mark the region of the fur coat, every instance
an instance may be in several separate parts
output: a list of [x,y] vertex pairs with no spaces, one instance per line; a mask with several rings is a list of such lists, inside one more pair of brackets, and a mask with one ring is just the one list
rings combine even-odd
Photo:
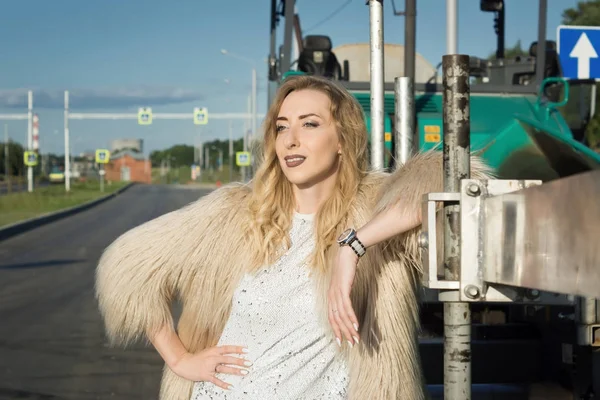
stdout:
[[[251,191],[250,186],[238,184],[223,187],[176,211],[166,214],[126,232],[107,248],[100,259],[96,275],[96,295],[109,339],[113,345],[125,345],[138,339],[147,338],[147,333],[173,322],[170,305],[178,297],[183,307],[177,330],[182,342],[191,353],[216,345],[229,315],[232,296],[238,282],[244,274],[248,250],[240,228],[244,219],[249,217],[245,204]],[[380,400],[401,399],[418,400],[426,397],[418,350],[420,261],[417,239],[420,229],[416,228],[384,243],[371,247],[359,262],[351,296],[360,327],[361,342],[352,349],[345,346],[340,350],[347,359],[350,371],[349,399],[365,399]],[[441,151],[418,154],[391,174],[371,172],[362,182],[350,210],[346,226],[359,228],[377,212],[398,204],[411,210],[420,210],[423,193],[443,191],[443,168]],[[194,383],[181,378],[165,366],[160,391],[160,400],[189,400]],[[321,295],[319,317],[329,332],[326,295],[329,283],[329,273],[312,275]],[[472,178],[487,178],[487,168],[477,157],[471,157]],[[330,247],[329,256],[332,261],[338,245]]]

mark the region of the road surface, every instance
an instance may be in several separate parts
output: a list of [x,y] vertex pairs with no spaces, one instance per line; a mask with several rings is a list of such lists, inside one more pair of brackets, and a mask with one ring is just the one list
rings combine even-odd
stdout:
[[89,210],[10,239],[0,242],[0,399],[71,399],[75,400],[98,399],[157,399],[162,362],[153,349],[140,345],[127,350],[108,348],[93,291],[95,267],[103,249],[121,234],[133,227],[189,203],[206,194],[208,190],[194,190],[164,186],[151,186],[139,185],[131,188],[115,198]]

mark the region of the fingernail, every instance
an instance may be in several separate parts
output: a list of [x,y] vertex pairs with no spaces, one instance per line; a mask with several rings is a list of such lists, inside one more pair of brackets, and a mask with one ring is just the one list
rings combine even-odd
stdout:
[[245,361],[244,364],[246,366],[252,366],[253,364],[253,363],[249,361]]
[[249,350],[247,348],[243,348],[242,351],[244,353],[249,353]]
[[246,375],[250,372],[246,370],[245,370],[241,370],[240,373],[244,375]]
[[230,390],[231,390],[235,387],[233,385],[229,385],[228,388]]
[[357,345],[359,342],[359,341],[358,337],[354,336],[353,337]]
[[356,331],[358,331],[358,326],[355,322],[353,325]]
[[350,348],[353,348],[353,343],[351,341],[347,340],[347,341],[349,344]]
[[341,347],[341,340],[340,339],[336,337],[336,341],[339,347]]

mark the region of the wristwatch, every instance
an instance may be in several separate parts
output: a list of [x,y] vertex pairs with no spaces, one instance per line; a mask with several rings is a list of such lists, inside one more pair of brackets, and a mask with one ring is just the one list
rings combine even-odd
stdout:
[[366,248],[358,238],[356,235],[356,230],[352,228],[348,228],[338,237],[337,241],[340,246],[349,246],[356,253],[359,258],[363,256],[366,252]]

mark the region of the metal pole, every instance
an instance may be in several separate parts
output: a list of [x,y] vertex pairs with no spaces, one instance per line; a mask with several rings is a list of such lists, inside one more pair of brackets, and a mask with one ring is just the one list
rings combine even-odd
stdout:
[[597,87],[595,82],[591,87],[591,94],[590,107],[590,111],[589,115],[590,119],[595,115],[596,101],[596,93]]
[[10,192],[11,181],[10,177],[11,175],[9,170],[10,166],[9,161],[9,143],[8,128],[8,124],[5,124],[4,128],[4,133],[5,141],[4,146],[5,168],[5,178],[8,184],[9,190]]
[[401,165],[406,163],[414,152],[414,146],[413,141],[415,129],[415,111],[414,88],[414,80],[409,77],[396,77],[394,86],[395,96],[395,125],[394,132],[395,136],[394,141],[396,145],[395,158],[397,163]]
[[370,75],[371,97],[370,101],[371,111],[371,168],[381,171],[384,167],[384,74],[384,63],[383,4],[382,0],[369,0],[370,20]]
[[[253,90],[252,97],[253,97],[252,102],[252,135],[250,141],[250,143],[258,138],[257,115],[257,83],[256,68],[253,68],[252,73],[253,71],[252,80],[252,92]],[[252,157],[251,160],[250,171],[249,176],[252,176],[254,172],[254,160]]]
[[256,68],[252,68],[252,107],[251,111],[252,115],[252,136],[254,140],[257,136],[257,81]]
[[[443,55],[442,67],[443,71],[443,192],[460,192],[461,180],[470,178],[470,98],[469,75],[469,55]],[[471,396],[471,317],[469,304],[451,300],[444,302],[444,396],[445,400],[470,400]],[[459,280],[461,255],[460,250],[460,205],[445,205],[444,242],[444,261],[445,279],[450,280]]]
[[104,192],[104,176],[105,172],[104,170],[104,166],[102,163],[100,166],[100,191],[103,192]]
[[580,297],[579,300],[580,314],[578,320],[580,323],[587,325],[595,324],[597,321],[597,302],[595,298]]
[[[271,0],[270,25],[270,36],[269,59],[269,67],[271,73],[273,68],[276,64],[277,56],[276,52],[277,32],[277,0]],[[269,79],[276,78],[269,73]]]
[[209,150],[208,146],[204,148],[205,154],[205,168],[207,171],[210,167],[210,157]]
[[447,31],[446,35],[447,41],[447,54],[457,54],[458,50],[457,45],[457,30],[458,21],[457,4],[458,0],[447,0],[447,27],[446,25]]
[[291,62],[291,52],[293,36],[294,18],[294,8],[295,0],[285,0],[284,6],[285,8],[284,13],[285,25],[284,29],[283,54],[281,60],[281,73],[284,74],[290,70]]
[[198,159],[199,164],[201,167],[201,175],[203,170],[205,169],[204,164],[204,160],[203,149],[204,145],[203,140],[203,129],[200,129],[199,134],[199,142],[198,153],[199,161]]
[[[32,151],[32,143],[33,139],[32,130],[33,124],[32,126],[33,120],[33,95],[31,89],[28,93],[28,138],[27,136],[28,142],[28,151]],[[28,192],[33,192],[33,168],[29,165],[27,170],[28,186]]]
[[541,85],[544,78],[544,72],[546,53],[546,36],[547,14],[547,0],[539,0],[538,30],[538,39],[536,59],[536,79],[537,85]]
[[271,15],[270,38],[269,70],[267,88],[267,99],[268,107],[270,107],[276,92],[277,83],[279,79],[280,73],[277,68],[277,64],[278,58],[276,49],[277,33],[277,0],[271,0]]
[[500,60],[505,58],[505,9],[506,3],[504,0],[501,4],[501,8],[497,14],[497,24],[498,28],[497,39],[497,51],[496,58]]
[[64,99],[65,108],[64,113],[64,137],[65,153],[64,157],[65,169],[65,188],[66,192],[70,192],[70,156],[69,133],[69,128],[68,124],[69,120],[69,92],[65,90]]
[[232,128],[232,120],[229,120],[229,181],[233,183],[233,142],[232,135],[233,137]]
[[405,0],[405,25],[404,68],[404,76],[415,79],[416,59],[416,0]]
[[[247,153],[248,147],[248,142],[247,133],[249,128],[247,127],[251,126],[251,121],[249,124],[248,121],[244,124],[243,139],[243,151]],[[240,168],[241,176],[241,180],[242,182],[246,182],[247,168],[248,167],[242,166]],[[248,97],[247,106],[248,114],[252,114],[252,95]]]

